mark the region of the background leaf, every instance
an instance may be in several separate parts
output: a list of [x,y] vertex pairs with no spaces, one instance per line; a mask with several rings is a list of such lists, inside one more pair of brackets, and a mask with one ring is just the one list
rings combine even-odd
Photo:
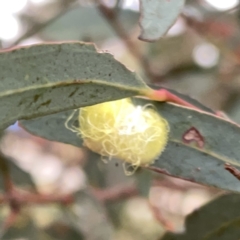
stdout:
[[4,240],[16,240],[20,238],[28,240],[34,240],[32,239],[41,240],[53,240],[46,235],[41,229],[36,226],[33,220],[33,219],[30,218],[25,216],[21,216],[21,222],[16,222],[14,225],[7,229],[3,236],[1,236],[1,239]]
[[62,44],[46,44],[33,46],[0,53],[0,66],[1,70],[0,75],[1,80],[0,85],[0,106],[1,112],[0,123],[1,121],[0,129],[9,125],[18,119],[29,118],[45,115],[109,100],[135,95],[148,87],[131,72],[118,62],[109,54],[97,52],[92,44],[74,43],[64,43]]
[[240,212],[239,205],[240,199],[240,195],[236,194],[229,194],[220,197],[211,202],[197,210],[188,216],[186,222],[186,231],[184,234],[180,234],[166,233],[162,239],[163,240],[204,240],[211,240],[215,239],[222,240],[234,240],[240,238],[239,220]]
[[[92,41],[96,41],[98,42],[107,38],[114,37],[115,33],[112,28],[108,25],[106,21],[98,11],[97,7],[76,7],[69,11],[49,25],[45,27],[43,31],[39,34],[44,37],[46,40],[50,40],[54,39],[55,41],[60,40],[60,41],[67,40],[82,40],[89,39]],[[139,13],[124,9],[118,12],[118,18],[121,23],[125,29],[130,30],[137,24]]]
[[61,222],[56,222],[50,226],[44,231],[52,238],[56,240],[60,239],[63,240],[75,240],[73,239],[80,240],[84,240],[84,238],[80,232],[81,231],[76,231],[75,229],[68,226],[68,225]]
[[73,205],[67,209],[65,209],[66,217],[73,228],[82,233],[85,237],[85,239],[98,240],[111,240],[113,236],[113,227],[106,215],[105,210],[99,201],[93,197],[91,193],[87,191],[79,191],[75,196],[75,201]]
[[140,0],[140,6],[141,16],[139,22],[141,29],[141,34],[139,37],[140,40],[147,41],[156,41],[166,33],[176,20],[181,11],[183,6],[184,6],[185,0],[173,0],[169,1],[165,0]]
[[146,199],[149,195],[149,192],[151,188],[153,177],[153,176],[152,172],[148,171],[144,169],[140,169],[140,170],[136,172],[136,184],[140,195],[146,197]]
[[104,168],[103,164],[106,165],[101,160],[101,156],[98,154],[89,150],[88,152],[88,156],[89,156],[84,167],[84,169],[88,177],[88,181],[90,185],[95,187],[96,188],[102,188],[106,187],[107,183],[107,178],[106,180],[107,174],[107,170],[108,169]]
[[[35,188],[35,184],[30,174],[22,169],[16,164],[14,160],[8,157],[2,156],[0,156],[5,158],[6,162],[8,165],[10,171],[10,175],[13,182],[17,186],[26,187],[30,187]],[[0,180],[0,190],[4,190],[4,186],[2,174],[1,173]]]

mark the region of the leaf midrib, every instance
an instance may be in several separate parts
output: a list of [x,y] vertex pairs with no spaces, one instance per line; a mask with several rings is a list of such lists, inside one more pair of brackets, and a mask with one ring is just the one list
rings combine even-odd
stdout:
[[122,90],[136,92],[136,95],[141,94],[141,92],[145,91],[149,88],[148,87],[146,84],[146,88],[138,88],[112,83],[96,80],[68,80],[70,81],[59,82],[49,83],[38,85],[33,85],[28,87],[20,88],[12,90],[8,90],[4,92],[0,92],[0,97],[3,97],[20,93],[22,92],[46,88],[57,87],[71,85],[76,85],[84,83],[100,85],[108,86],[118,88]]

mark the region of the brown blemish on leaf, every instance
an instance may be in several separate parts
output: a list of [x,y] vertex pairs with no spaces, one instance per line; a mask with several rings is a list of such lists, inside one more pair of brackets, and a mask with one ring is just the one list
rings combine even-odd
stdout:
[[34,102],[37,102],[39,98],[39,97],[42,95],[38,94],[34,96]]
[[240,180],[240,170],[239,170],[232,166],[228,163],[225,163],[225,166],[224,166],[227,171],[228,171],[239,180]]
[[203,148],[204,146],[204,139],[202,135],[200,133],[195,127],[192,127],[186,131],[183,136],[183,142],[189,144],[192,142],[195,142],[199,148]]
[[49,100],[41,104],[41,106],[48,106],[51,102],[50,98]]
[[70,97],[68,98],[73,97],[73,95],[77,92],[78,88],[76,88],[71,94],[70,93],[68,97]]

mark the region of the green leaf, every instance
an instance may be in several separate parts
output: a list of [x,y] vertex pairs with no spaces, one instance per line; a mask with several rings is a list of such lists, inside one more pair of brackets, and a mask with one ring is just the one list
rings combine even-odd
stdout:
[[88,153],[88,158],[84,166],[84,170],[87,175],[89,184],[94,187],[97,188],[105,188],[107,185],[107,178],[106,180],[107,174],[107,170],[102,160],[101,162],[101,157],[100,155],[89,150]]
[[[168,145],[163,153],[150,167],[153,170],[184,179],[198,183],[224,189],[235,191],[240,191],[240,186],[239,181],[224,168],[225,163],[230,163],[236,168],[240,166],[239,149],[240,130],[239,126],[223,119],[207,113],[198,111],[180,106],[171,104],[166,104],[156,103],[155,106],[157,110],[162,116],[166,118],[170,125],[170,133]],[[192,142],[187,142],[187,138],[192,139]],[[199,140],[194,138],[197,137],[203,138]]]
[[[20,125],[24,128],[29,132],[33,134],[53,141],[57,141],[78,146],[82,146],[83,141],[73,133],[64,127],[64,125],[68,117],[72,114],[72,110],[68,111],[55,114],[49,115],[45,117],[41,117],[30,120],[24,121],[20,121]],[[162,89],[166,89],[177,96],[197,107],[207,112],[214,113],[211,109],[207,108],[196,100],[175,91],[174,90],[156,86],[150,83],[150,87],[156,90]],[[75,116],[77,116],[77,112],[76,114]],[[77,125],[79,124],[74,124]]]
[[[240,191],[240,182],[224,168],[224,163],[229,163],[236,167],[240,167],[240,155],[239,148],[240,130],[239,126],[208,113],[198,111],[177,105],[165,103],[154,102],[135,98],[134,101],[137,104],[144,105],[149,103],[153,104],[158,112],[169,122],[170,128],[169,142],[165,150],[162,154],[150,167],[154,171],[159,172],[198,183],[215,187],[235,191]],[[57,115],[52,115],[50,119],[55,119],[54,124],[49,123],[49,116],[28,121],[21,121],[21,123],[29,132],[52,140],[48,133],[55,132],[58,136],[57,141],[63,142],[77,146],[81,146],[79,136],[69,131],[69,140],[65,135],[60,133],[66,131],[64,125],[68,114],[64,113],[60,113]],[[187,143],[184,138],[192,137],[190,133],[189,137],[185,135],[191,129],[203,137],[203,141]]]
[[23,120],[19,122],[19,125],[29,132],[35,135],[45,138],[49,140],[65,143],[74,145],[79,147],[82,146],[83,142],[81,138],[76,135],[76,134],[69,130],[65,127],[65,123],[68,117],[72,114],[73,110],[69,110],[69,111],[62,112],[41,117],[29,120]]
[[28,119],[49,114],[102,102],[121,98],[136,95],[148,88],[137,76],[113,58],[111,54],[98,52],[93,45],[76,42],[74,43],[49,44],[37,45],[7,51],[0,53],[0,77],[1,81],[0,86],[0,107],[1,111],[0,122],[0,129],[3,129],[18,119]]
[[113,239],[113,227],[106,215],[105,209],[103,207],[99,202],[91,193],[86,190],[80,191],[75,195],[75,200],[72,206],[65,210],[66,216],[66,220],[68,220],[72,227],[81,232],[85,237],[84,239],[99,240],[109,240]]
[[185,233],[181,234],[166,233],[161,240],[217,240],[234,240],[240,238],[240,230],[239,226],[240,222],[240,208],[239,210],[240,195],[234,194],[228,194],[214,200],[199,209],[188,216],[186,222],[186,229]]
[[[104,40],[107,38],[113,37],[116,35],[113,29],[109,25],[98,10],[97,7],[76,7],[67,12],[62,16],[54,21],[50,25],[46,26],[40,34],[46,39],[51,40],[57,40],[61,41],[66,40],[78,40],[91,39],[91,41],[99,41]],[[138,20],[139,14],[135,12],[128,10],[121,10],[118,14],[119,20],[125,29],[130,30],[136,25]]]
[[156,41],[166,33],[176,20],[181,11],[183,6],[184,6],[185,0],[173,0],[169,1],[165,0],[154,0],[150,1],[148,0],[140,0],[140,6],[141,16],[139,22],[141,29],[141,34],[139,37],[140,40],[147,41]]

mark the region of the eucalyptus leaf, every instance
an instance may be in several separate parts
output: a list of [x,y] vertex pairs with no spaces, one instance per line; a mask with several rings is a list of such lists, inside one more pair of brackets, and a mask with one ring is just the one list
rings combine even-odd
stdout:
[[163,0],[140,0],[140,8],[141,16],[139,22],[141,29],[141,34],[139,37],[140,40],[147,41],[155,41],[164,35],[175,22],[183,7],[186,0],[169,0],[171,1]]
[[229,195],[224,195],[214,200],[195,211],[187,217],[186,224],[186,229],[185,233],[181,234],[167,233],[163,236],[162,240],[214,240],[235,240],[240,238],[240,230],[239,226],[240,220],[240,208],[239,210],[240,194],[227,194]]
[[[73,110],[68,110],[70,111],[66,111],[54,114],[49,115],[42,117],[36,118],[29,120],[23,120],[19,122],[19,125],[26,130],[31,133],[38,136],[45,138],[49,140],[54,141],[70,144],[80,147],[83,143],[83,140],[71,131],[65,127],[65,123],[70,115],[73,113]],[[77,116],[77,111],[74,116],[78,117]]]
[[0,107],[1,111],[0,122],[0,130],[6,127],[19,119],[29,119],[36,117],[71,109],[94,104],[110,100],[136,95],[148,88],[144,82],[140,80],[137,76],[120,63],[115,60],[112,55],[105,53],[101,53],[96,50],[93,44],[87,44],[76,42],[74,43],[46,44],[38,45],[5,51],[0,53]]
[[[240,126],[206,112],[199,111],[173,104],[154,102],[146,100],[134,98],[134,103],[142,105],[152,103],[154,107],[168,122],[170,126],[169,140],[166,149],[158,159],[148,167],[152,170],[205,185],[240,192],[240,185],[238,180],[224,168],[225,163],[229,163],[236,168],[240,167],[240,154],[239,150],[240,138]],[[54,132],[58,134],[57,141],[63,142],[77,146],[81,146],[79,136],[69,130],[69,140],[65,135],[60,133],[66,131],[64,124],[65,123],[67,114],[63,112],[58,115],[53,115],[49,118],[49,116],[29,121],[21,121],[21,124],[30,132],[37,135],[53,140],[48,132]],[[54,123],[58,122],[58,126],[57,124],[50,124],[48,120],[55,119]],[[198,137],[203,138],[197,141],[194,137]],[[186,141],[190,137],[191,142]],[[195,133],[200,136],[194,136]]]
[[[229,163],[237,168],[240,167],[239,149],[240,137],[240,127],[233,123],[208,113],[198,111],[188,108],[172,104],[166,104],[156,103],[155,106],[157,110],[170,124],[170,130],[169,141],[165,150],[162,154],[150,167],[153,170],[201,184],[233,191],[240,191],[240,187],[239,180],[237,179],[224,168],[225,163]],[[189,137],[191,141],[187,142]]]
[[[83,140],[78,137],[70,131],[64,127],[66,121],[69,116],[73,113],[71,109],[70,111],[61,112],[56,114],[52,114],[45,117],[41,117],[30,120],[25,121],[25,120],[20,121],[20,125],[24,128],[29,132],[35,135],[45,138],[49,140],[62,142],[71,144],[77,146],[82,146]],[[156,90],[165,89],[182,99],[190,103],[200,109],[206,111],[210,113],[215,113],[211,109],[205,106],[196,100],[186,95],[177,92],[171,89],[166,88],[157,86],[152,84],[149,84],[150,87]],[[73,119],[77,120],[77,115],[78,113],[77,110],[73,116]],[[72,124],[78,127],[78,123],[73,121]]]

